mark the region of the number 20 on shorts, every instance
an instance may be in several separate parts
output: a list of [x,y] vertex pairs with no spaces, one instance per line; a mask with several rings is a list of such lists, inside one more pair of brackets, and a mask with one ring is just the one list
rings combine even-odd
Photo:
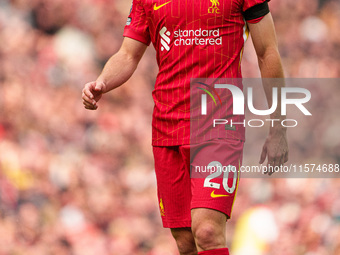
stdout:
[[[220,177],[223,173],[223,182],[222,180],[223,187],[226,192],[230,194],[234,193],[235,190],[237,186],[238,178],[238,172],[236,167],[231,165],[225,166],[223,166],[220,162],[216,161],[213,161],[208,164],[207,168],[211,174],[206,177],[203,186],[211,188],[220,189],[221,184],[211,181],[214,179]],[[233,174],[232,184],[230,187],[228,181],[231,173]]]

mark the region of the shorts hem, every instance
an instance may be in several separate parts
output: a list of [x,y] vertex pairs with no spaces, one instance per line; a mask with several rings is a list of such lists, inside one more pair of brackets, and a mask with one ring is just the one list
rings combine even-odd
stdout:
[[191,221],[163,221],[163,227],[166,228],[184,228],[191,227]]

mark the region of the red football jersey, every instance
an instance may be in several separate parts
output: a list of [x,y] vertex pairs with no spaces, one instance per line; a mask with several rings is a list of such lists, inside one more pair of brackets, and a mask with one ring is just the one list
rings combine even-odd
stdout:
[[[159,71],[153,93],[153,97],[155,104],[152,123],[153,129],[152,142],[153,146],[168,146],[190,144],[190,82],[192,78],[241,78],[241,72],[240,62],[244,45],[247,38],[247,27],[242,13],[254,5],[265,2],[265,0],[204,0],[196,1],[166,0],[133,0],[132,8],[124,32],[124,36],[137,40],[148,45],[151,41],[157,51],[157,60]],[[244,128],[239,128],[231,131],[231,135],[226,132],[226,137],[244,140]],[[241,116],[238,120],[242,120]]]

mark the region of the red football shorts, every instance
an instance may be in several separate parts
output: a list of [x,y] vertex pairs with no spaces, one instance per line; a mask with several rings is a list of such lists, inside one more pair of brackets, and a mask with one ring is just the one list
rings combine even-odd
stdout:
[[217,139],[198,144],[175,146],[153,147],[153,153],[154,153],[160,211],[164,227],[170,228],[191,227],[191,209],[198,208],[208,208],[220,211],[230,218],[234,201],[239,183],[239,169],[242,163],[243,145],[243,141],[227,139]]

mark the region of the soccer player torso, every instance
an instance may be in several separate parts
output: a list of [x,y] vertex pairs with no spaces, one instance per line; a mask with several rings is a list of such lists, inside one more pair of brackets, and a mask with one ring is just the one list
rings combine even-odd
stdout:
[[[153,145],[160,146],[170,146],[190,143],[190,82],[192,78],[241,78],[240,62],[244,44],[247,37],[247,28],[242,13],[246,5],[256,4],[256,0],[201,0],[197,1],[183,0],[134,0],[132,10],[125,28],[124,35],[147,44],[152,43],[156,49],[159,71],[153,93],[155,104],[153,119]],[[240,128],[227,132],[233,132],[232,137],[236,139],[244,140],[244,128]]]

